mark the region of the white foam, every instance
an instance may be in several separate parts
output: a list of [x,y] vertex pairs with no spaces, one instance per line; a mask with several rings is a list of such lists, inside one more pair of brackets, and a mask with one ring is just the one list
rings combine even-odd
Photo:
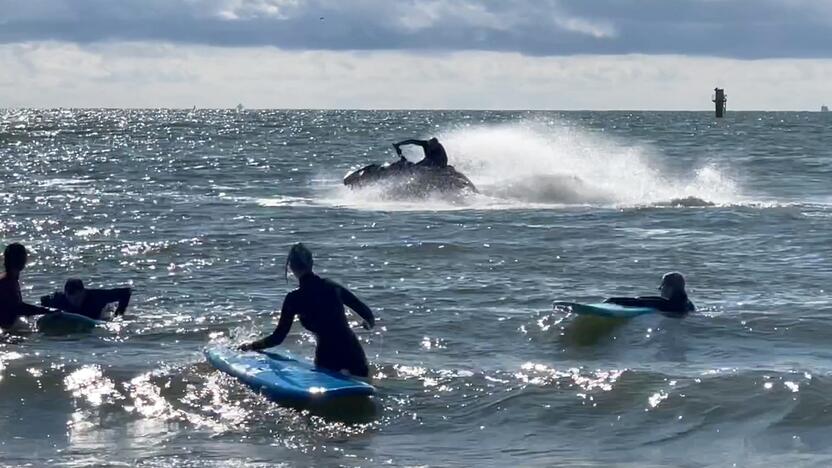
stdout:
[[[315,203],[307,198],[302,197],[282,196],[275,196],[273,197],[253,199],[257,204],[264,207],[302,206],[313,206]],[[244,197],[236,197],[239,199],[246,198]]]
[[558,123],[519,122],[504,125],[467,128],[450,131],[441,137],[456,167],[469,176],[482,192],[502,198],[539,203],[633,206],[668,202],[675,199],[694,198],[717,204],[739,203],[740,199],[735,182],[714,164],[693,168],[687,177],[676,178],[665,175],[661,169],[661,154],[646,146],[633,144]]

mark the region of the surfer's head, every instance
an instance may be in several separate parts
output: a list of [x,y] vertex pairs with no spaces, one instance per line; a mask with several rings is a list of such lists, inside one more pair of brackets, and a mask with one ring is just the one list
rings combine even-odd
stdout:
[[28,254],[24,246],[19,243],[11,243],[4,250],[3,259],[6,272],[13,273],[18,273],[24,269],[27,263],[28,258]]
[[285,274],[286,274],[288,280],[288,270],[291,270],[293,274],[296,278],[300,278],[305,275],[312,272],[313,264],[313,256],[310,250],[301,243],[295,243],[290,249],[286,262]]
[[685,278],[680,272],[670,272],[663,275],[659,289],[661,292],[661,296],[668,299],[681,293],[685,293]]
[[73,278],[66,281],[64,287],[64,294],[70,304],[79,309],[85,298],[86,292],[82,280]]

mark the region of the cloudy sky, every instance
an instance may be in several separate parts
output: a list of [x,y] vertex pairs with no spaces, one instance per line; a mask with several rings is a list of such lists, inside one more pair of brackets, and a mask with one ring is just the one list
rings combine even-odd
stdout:
[[731,109],[817,110],[823,102],[832,105],[832,0],[168,0],[0,0],[0,107],[88,107],[228,107],[337,108],[598,109],[708,109],[713,86],[726,86]]

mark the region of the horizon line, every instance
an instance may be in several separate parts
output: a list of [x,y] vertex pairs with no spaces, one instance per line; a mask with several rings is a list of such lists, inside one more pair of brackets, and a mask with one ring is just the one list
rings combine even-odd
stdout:
[[[697,113],[714,112],[714,109],[591,109],[553,109],[509,108],[390,108],[383,107],[371,108],[325,107],[244,107],[238,111],[237,106],[229,107],[168,107],[164,106],[156,107],[130,106],[126,107],[108,106],[63,106],[51,107],[29,106],[14,106],[12,107],[0,107],[0,111],[31,110],[45,111],[52,110],[164,110],[181,111],[220,110],[244,112],[249,111],[350,111],[373,112],[650,112],[665,113],[674,112]],[[727,110],[726,115],[732,113],[758,113],[763,112],[774,113],[779,112],[802,113],[825,113],[820,106],[815,110],[805,109],[785,109],[775,110],[755,109]]]

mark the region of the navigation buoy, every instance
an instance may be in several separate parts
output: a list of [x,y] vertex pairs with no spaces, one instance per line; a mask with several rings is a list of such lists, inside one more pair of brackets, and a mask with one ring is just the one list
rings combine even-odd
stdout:
[[726,110],[727,97],[725,94],[724,89],[718,88],[713,89],[715,93],[711,101],[715,103],[715,112],[716,118],[723,118]]

